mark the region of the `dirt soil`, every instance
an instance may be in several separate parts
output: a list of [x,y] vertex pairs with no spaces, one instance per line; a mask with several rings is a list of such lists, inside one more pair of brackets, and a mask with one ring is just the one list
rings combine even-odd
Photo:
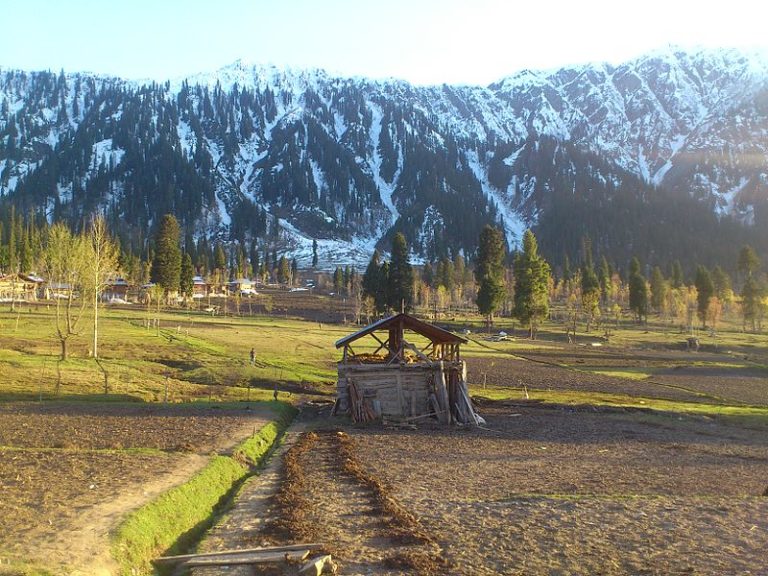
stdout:
[[[158,450],[206,453],[232,443],[232,433],[253,423],[255,412],[249,409],[225,409],[209,406],[145,404],[57,403],[0,403],[0,446],[20,448],[107,449],[149,448]],[[263,417],[263,410],[256,416]]]
[[111,573],[115,568],[109,556],[108,533],[127,512],[149,501],[164,491],[183,482],[205,465],[211,453],[226,451],[266,422],[268,415],[265,410],[227,410],[198,407],[172,407],[138,405],[24,404],[0,405],[0,574],[3,562],[28,563],[49,569],[52,573],[92,575]]
[[[201,550],[212,551],[309,542],[323,544],[312,556],[330,553],[343,575],[393,576],[403,574],[445,574],[448,567],[443,559],[439,545],[426,531],[416,517],[400,505],[380,482],[360,465],[350,437],[345,431],[320,430],[307,432],[290,431],[286,447],[266,468],[244,486],[233,508],[209,534],[201,546]],[[255,574],[296,574],[296,568],[289,565],[279,565],[267,568],[229,567],[226,573],[239,576]],[[194,569],[195,576],[221,573],[211,569]]]
[[[544,390],[581,391],[621,394],[639,397],[717,404],[768,406],[768,373],[763,369],[746,365],[722,366],[734,363],[734,359],[726,354],[703,353],[697,354],[672,351],[645,351],[602,348],[597,352],[587,348],[564,347],[559,349],[526,351],[522,356],[505,356],[470,358],[468,362],[468,380],[477,394],[482,394],[482,384]],[[639,380],[598,374],[593,371],[619,371],[633,368],[651,373],[650,377]]]
[[356,430],[350,434],[362,465],[380,478],[402,505],[418,517],[425,528],[445,550],[445,557],[457,574],[710,574],[766,574],[765,551],[768,547],[768,497],[763,496],[768,486],[768,443],[764,429],[754,430],[716,419],[625,413],[608,414],[570,408],[513,407],[487,402],[481,410],[493,432],[484,430],[424,429],[416,431]]

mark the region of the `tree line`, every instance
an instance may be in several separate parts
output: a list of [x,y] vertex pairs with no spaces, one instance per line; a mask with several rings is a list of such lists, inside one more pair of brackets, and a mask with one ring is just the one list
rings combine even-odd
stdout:
[[[556,275],[539,250],[537,239],[530,229],[524,233],[520,250],[509,252],[502,230],[487,225],[480,234],[476,259],[469,266],[460,254],[453,259],[444,257],[435,262],[426,262],[419,270],[410,266],[405,238],[396,236],[393,242],[391,261],[382,261],[378,250],[371,259],[361,282],[363,309],[374,315],[410,310],[417,307],[438,317],[438,311],[476,309],[486,317],[488,327],[492,326],[496,315],[502,314],[520,321],[534,339],[541,321],[551,318],[567,325],[569,339],[575,336],[577,320],[583,319],[588,333],[599,325],[606,329],[629,313],[636,324],[646,324],[651,313],[670,326],[674,324],[692,331],[698,319],[700,328],[714,330],[725,314],[740,313],[744,330],[760,331],[768,311],[768,289],[759,256],[751,246],[744,244],[735,260],[737,273],[734,279],[720,266],[697,265],[693,276],[686,281],[681,262],[673,261],[666,276],[659,266],[644,267],[638,257],[631,257],[624,276],[603,254],[596,263],[590,238],[582,238],[578,266],[572,266],[567,255],[560,274]],[[405,283],[401,274],[390,272],[402,268],[402,261],[410,267]]]

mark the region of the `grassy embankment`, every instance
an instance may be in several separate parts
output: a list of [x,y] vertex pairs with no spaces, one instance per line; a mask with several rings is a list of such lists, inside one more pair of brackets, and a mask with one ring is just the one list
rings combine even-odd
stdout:
[[[331,343],[345,332],[326,327],[321,331],[312,329],[317,325],[287,319],[218,317],[180,311],[160,313],[158,328],[145,326],[145,313],[141,310],[105,310],[100,329],[100,367],[89,355],[90,343],[89,323],[81,324],[82,333],[71,338],[69,359],[59,363],[60,347],[54,333],[53,310],[43,306],[22,307],[21,313],[0,312],[0,366],[3,376],[0,386],[0,400],[21,400],[64,399],[137,401],[251,400],[266,399],[271,396],[272,384],[287,385],[304,383],[313,387],[334,381],[336,353]],[[250,347],[256,348],[256,366],[249,365]],[[107,374],[107,389],[105,394],[104,368]],[[56,388],[59,373],[61,378],[58,394]]]
[[195,543],[204,532],[212,526],[217,516],[240,485],[265,458],[274,447],[295,414],[295,410],[289,404],[280,404],[276,411],[277,418],[263,427],[254,435],[239,445],[231,455],[215,455],[205,468],[187,482],[165,493],[152,502],[133,512],[117,527],[112,536],[112,554],[119,564],[121,575],[151,574],[153,570],[151,560],[163,554],[182,553]]
[[[338,354],[332,343],[355,328],[265,316],[247,317],[213,317],[197,312],[174,311],[148,314],[143,308],[104,310],[100,344],[101,365],[106,369],[108,394],[104,394],[104,372],[88,355],[90,341],[88,320],[82,324],[83,334],[72,338],[70,360],[58,363],[59,346],[55,337],[52,308],[41,305],[22,308],[21,312],[0,311],[0,366],[4,376],[0,384],[0,400],[34,400],[55,398],[58,368],[61,375],[60,396],[65,399],[155,401],[215,400],[228,401],[270,399],[273,383],[290,390],[298,384],[331,394]],[[576,365],[572,357],[575,350],[599,357],[603,350],[588,345],[601,341],[598,331],[578,334],[576,346],[565,343],[563,326],[547,322],[541,327],[538,341],[526,340],[518,323],[515,339],[508,342],[488,342],[480,332],[473,333],[461,353],[471,363],[473,358],[548,356],[552,363],[585,373],[641,381],[684,361],[664,357],[670,352],[680,352],[687,334],[681,334],[678,328],[658,323],[640,327],[625,323],[611,329],[608,355],[624,350],[659,356],[660,360],[644,364],[616,361],[608,364],[590,359]],[[768,336],[741,332],[738,322],[722,323],[718,334],[699,333],[703,350],[716,353],[717,358],[691,355],[683,363],[737,371],[747,368],[768,371]],[[539,390],[527,388],[529,397],[555,403],[606,404],[713,413],[720,413],[728,408],[718,405],[679,403],[618,393]],[[512,398],[521,395],[517,388],[482,389],[474,386],[472,392],[494,398]],[[477,317],[454,321],[455,327],[470,325],[477,329]],[[514,331],[511,321],[498,321],[495,330]],[[256,351],[256,365],[251,367],[248,358],[252,346]],[[374,351],[375,343],[367,350],[362,340],[356,351]],[[159,327],[146,325],[149,318],[159,318]]]

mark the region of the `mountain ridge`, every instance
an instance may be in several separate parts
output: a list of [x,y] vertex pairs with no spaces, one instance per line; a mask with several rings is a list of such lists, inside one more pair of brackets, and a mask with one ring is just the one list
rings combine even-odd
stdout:
[[[335,77],[322,70],[290,70],[238,61],[217,71],[163,83],[139,84],[119,79],[78,74],[29,73],[0,69],[0,196],[25,208],[74,219],[95,208],[115,210],[115,222],[133,218],[145,237],[161,210],[186,212],[181,221],[196,234],[276,246],[307,259],[311,238],[320,240],[328,263],[345,257],[359,265],[377,244],[382,247],[396,230],[405,232],[416,255],[429,259],[456,252],[472,253],[480,229],[487,223],[503,226],[512,245],[527,227],[542,228],[568,193],[609,205],[622,194],[645,198],[666,194],[685,204],[690,197],[720,218],[740,220],[744,238],[768,245],[757,230],[768,196],[765,188],[768,126],[768,58],[757,59],[736,51],[681,52],[672,48],[621,64],[584,65],[545,72],[522,71],[487,86],[413,86],[403,81]],[[607,238],[614,232],[568,224],[593,238],[600,251],[611,253]],[[579,252],[572,240],[551,248],[554,258]],[[679,257],[678,249],[652,246],[650,252],[670,252],[659,258]],[[633,245],[649,244],[636,230]]]

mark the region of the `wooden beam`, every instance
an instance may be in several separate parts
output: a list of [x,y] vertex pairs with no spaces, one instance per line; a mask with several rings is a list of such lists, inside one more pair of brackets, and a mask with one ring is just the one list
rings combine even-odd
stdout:
[[286,562],[299,562],[304,560],[309,556],[310,551],[305,549],[291,552],[277,552],[253,554],[243,554],[236,556],[202,557],[185,561],[183,565],[186,567],[205,567],[237,565],[249,565]]
[[251,554],[280,552],[280,553],[296,551],[311,550],[321,549],[325,545],[317,543],[304,543],[299,544],[280,546],[243,549],[235,549],[206,553],[200,553],[181,555],[159,557],[152,562],[157,563],[170,563],[199,558]]

